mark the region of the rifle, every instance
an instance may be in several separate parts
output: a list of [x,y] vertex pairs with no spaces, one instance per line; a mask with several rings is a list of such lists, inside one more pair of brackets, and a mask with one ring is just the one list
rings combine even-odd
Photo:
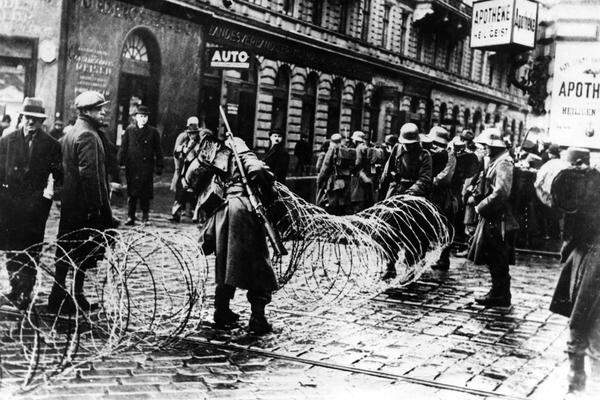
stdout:
[[279,256],[283,256],[288,254],[286,249],[278,232],[266,217],[266,211],[263,204],[254,193],[248,181],[244,166],[239,154],[235,146],[233,133],[232,132],[227,118],[223,108],[219,106],[220,113],[225,125],[227,131],[226,134],[231,146],[232,151],[239,171],[241,176],[242,182],[247,194],[253,210],[260,222],[265,228],[269,240],[275,252]]

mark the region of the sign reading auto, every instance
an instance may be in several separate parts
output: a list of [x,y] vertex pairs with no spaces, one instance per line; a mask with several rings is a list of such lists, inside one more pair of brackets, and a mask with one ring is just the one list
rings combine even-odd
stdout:
[[530,0],[484,0],[473,4],[472,28],[471,33],[471,48],[490,49],[511,48],[533,48],[535,43],[538,9],[538,3]]
[[220,49],[215,49],[210,62],[210,67],[215,68],[245,69],[249,68],[250,56],[247,51],[240,50]]

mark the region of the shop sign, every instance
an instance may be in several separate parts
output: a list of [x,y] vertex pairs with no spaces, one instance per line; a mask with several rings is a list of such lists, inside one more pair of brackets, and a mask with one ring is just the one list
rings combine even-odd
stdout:
[[248,69],[250,65],[250,56],[247,51],[241,50],[219,49],[217,47],[214,51],[210,60],[210,67],[213,68],[242,69]]
[[549,132],[552,142],[565,146],[574,146],[600,149],[600,43],[594,42],[557,42],[556,50]]
[[538,12],[538,3],[530,0],[485,0],[473,3],[471,36],[470,47],[478,49],[495,49],[516,47],[531,48],[535,46]]

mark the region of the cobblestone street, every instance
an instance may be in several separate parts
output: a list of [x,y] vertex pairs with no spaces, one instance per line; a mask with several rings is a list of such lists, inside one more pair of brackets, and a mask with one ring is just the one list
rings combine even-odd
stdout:
[[[556,259],[522,256],[513,269],[513,308],[502,312],[473,305],[473,297],[488,290],[488,272],[461,259],[453,259],[449,273],[426,272],[419,281],[407,288],[390,290],[371,298],[346,297],[335,304],[316,304],[300,309],[286,292],[276,294],[268,311],[276,332],[261,338],[251,336],[242,328],[227,332],[213,330],[210,321],[211,309],[206,310],[205,322],[201,323],[196,334],[168,349],[140,348],[89,363],[30,392],[14,394],[16,380],[4,372],[0,397],[43,399],[129,399],[238,398],[242,399],[351,398],[479,399],[492,398],[561,399],[566,391],[566,319],[552,314],[547,309],[559,270]],[[17,362],[20,356],[18,347],[3,341],[2,362]],[[233,308],[247,322],[249,315],[245,294],[237,293]],[[152,214],[152,224],[144,228],[158,231],[171,226],[162,214]],[[54,208],[46,237],[56,235],[57,213]],[[181,230],[194,235],[196,227],[188,223],[181,223]],[[14,322],[6,312],[2,312],[3,330]],[[117,215],[122,218],[122,210],[117,210]]]

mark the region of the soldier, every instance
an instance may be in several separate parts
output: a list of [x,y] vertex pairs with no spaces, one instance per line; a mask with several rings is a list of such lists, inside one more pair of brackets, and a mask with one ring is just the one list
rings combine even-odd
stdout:
[[121,148],[120,163],[125,166],[128,196],[128,219],[125,224],[131,226],[135,224],[136,216],[136,206],[139,201],[142,212],[142,223],[148,222],[149,218],[150,201],[153,197],[153,174],[161,175],[163,168],[163,158],[159,132],[153,127],[148,125],[149,109],[145,106],[139,105],[134,116],[135,124],[130,125],[123,134]]
[[[86,298],[83,292],[86,271],[96,266],[96,262],[103,256],[97,249],[94,239],[97,231],[103,231],[115,227],[116,223],[113,218],[109,200],[109,190],[107,166],[109,161],[100,128],[103,126],[106,113],[105,107],[108,102],[100,93],[93,91],[86,91],[75,97],[75,105],[79,114],[74,126],[61,140],[62,162],[65,176],[61,196],[61,211],[58,235],[58,247],[56,251],[55,281],[48,299],[48,311],[55,313],[73,314],[76,306],[86,312],[93,308]],[[74,276],[74,302],[67,295],[65,281],[72,262],[77,266]]]
[[356,131],[352,134],[351,141],[351,145],[356,151],[356,158],[354,167],[352,172],[351,183],[351,193],[350,198],[353,212],[358,212],[369,206],[373,203],[373,181],[370,169],[370,160],[368,156],[368,148],[366,144],[366,135],[360,131]]
[[20,309],[26,309],[31,301],[31,293],[35,284],[36,274],[36,265],[39,260],[46,225],[52,201],[52,194],[49,185],[49,174],[56,183],[61,183],[63,175],[61,166],[60,149],[58,142],[43,131],[42,124],[46,117],[42,100],[35,98],[25,98],[21,114],[24,120],[23,126],[17,130],[3,135],[0,139],[0,249],[8,251],[6,264],[11,290],[0,299],[0,304],[7,301]]
[[487,265],[490,271],[492,282],[492,287],[486,295],[475,299],[476,303],[489,307],[507,307],[511,305],[511,299],[509,265],[514,262],[514,251],[513,240],[514,232],[518,227],[508,200],[512,190],[514,163],[497,128],[487,128],[481,134],[480,142],[484,144],[489,158],[487,165],[480,178],[478,196],[474,199],[475,210],[479,217],[479,221],[469,250],[468,259],[479,265]]
[[[432,181],[432,162],[430,153],[423,149],[420,144],[418,128],[414,123],[406,123],[401,128],[399,142],[393,149],[382,174],[380,186],[380,191],[386,191],[386,198],[391,196],[403,194],[424,197],[430,196]],[[397,259],[397,249],[392,249],[390,260],[386,267],[386,272],[382,279],[387,280],[395,278],[396,274],[395,264]]]
[[[432,201],[446,218],[448,223],[452,223],[454,212],[454,207],[451,189],[451,184],[454,174],[456,166],[456,158],[453,152],[448,150],[449,138],[449,133],[445,128],[437,126],[431,129],[429,135],[432,142],[432,148],[431,152],[432,162],[433,187],[432,192]],[[450,263],[449,257],[450,253],[450,245],[443,249],[439,259],[431,268],[435,270],[448,271]]]
[[354,149],[349,149],[343,142],[343,137],[339,134],[333,134],[331,137],[331,144],[325,156],[317,178],[317,187],[322,189],[327,198],[327,205],[326,210],[330,213],[336,215],[343,215],[348,213],[351,204],[350,199],[350,191],[351,175],[356,162],[356,153]]
[[182,213],[188,204],[190,209],[189,214],[191,216],[195,207],[197,199],[197,193],[191,187],[186,190],[183,182],[189,166],[196,156],[200,139],[200,134],[199,121],[197,117],[193,116],[188,118],[185,131],[177,136],[173,152],[174,168],[174,173],[171,185],[171,190],[175,192],[175,200],[172,209],[172,216],[169,221],[177,223],[180,222]]
[[209,216],[207,222],[201,227],[200,242],[205,254],[215,253],[216,281],[214,322],[218,328],[229,329],[237,323],[239,316],[230,309],[230,301],[233,297],[236,288],[246,289],[252,312],[248,327],[249,331],[258,334],[264,334],[273,330],[265,315],[265,307],[271,300],[271,293],[278,288],[277,280],[270,264],[265,229],[252,211],[247,192],[242,182],[231,146],[234,146],[239,154],[251,184],[262,193],[265,200],[272,196],[274,177],[265,164],[257,158],[240,138],[224,142],[213,136],[207,136],[202,144],[198,155],[188,170],[185,181],[202,188],[199,198],[200,207]]

